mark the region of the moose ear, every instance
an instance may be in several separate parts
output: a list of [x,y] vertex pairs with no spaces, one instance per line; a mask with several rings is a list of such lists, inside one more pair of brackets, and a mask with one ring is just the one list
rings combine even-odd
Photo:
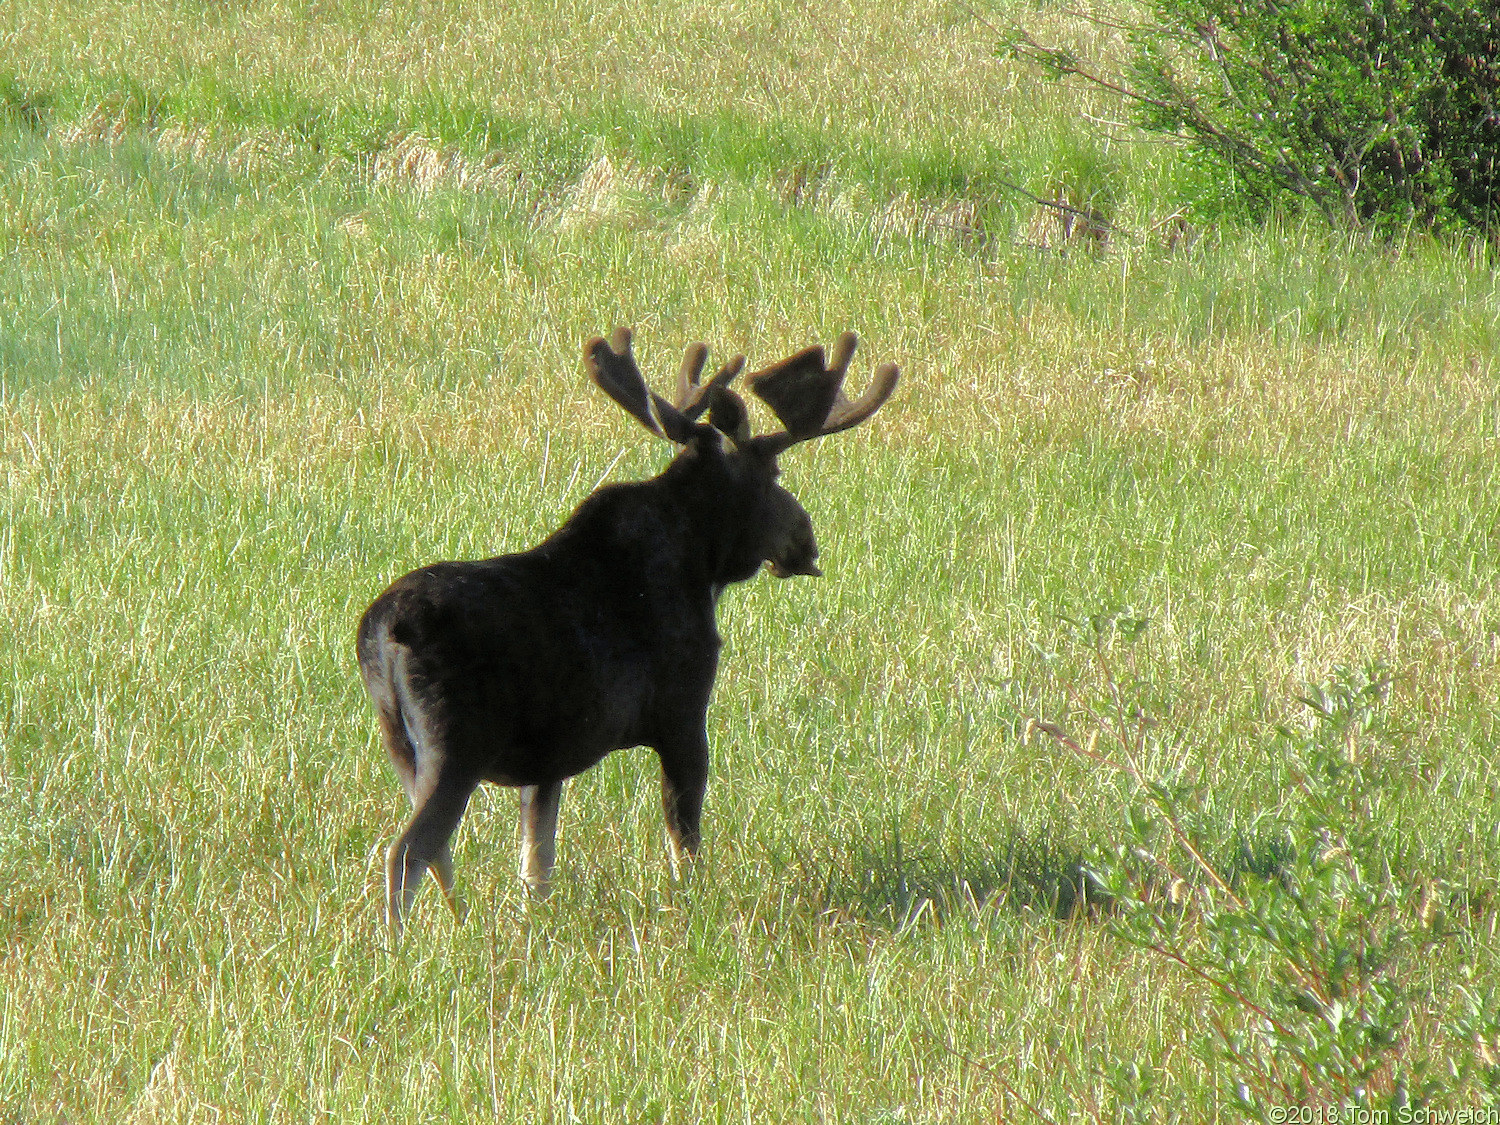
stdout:
[[713,427],[733,440],[737,445],[747,443],[752,436],[746,404],[738,395],[722,386],[715,385],[709,391],[709,422]]

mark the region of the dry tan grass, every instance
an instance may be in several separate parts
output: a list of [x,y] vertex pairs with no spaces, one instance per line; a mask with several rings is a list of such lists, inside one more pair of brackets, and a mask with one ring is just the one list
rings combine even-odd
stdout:
[[378,184],[395,184],[426,193],[442,188],[493,192],[504,195],[527,191],[528,183],[524,170],[507,162],[498,151],[476,161],[465,156],[457,146],[437,144],[416,133],[396,133],[377,149],[369,161],[371,179]]
[[544,208],[538,220],[552,222],[562,231],[576,232],[600,223],[612,223],[631,227],[650,223],[652,210],[679,197],[663,175],[646,170],[628,158],[601,155],[586,167],[578,179],[567,185],[556,202]]
[[[598,155],[574,180],[554,188],[536,183],[525,169],[498,150],[474,160],[455,145],[442,145],[414,132],[397,132],[360,161],[371,183],[428,194],[442,189],[494,194],[530,211],[536,222],[551,224],[564,231],[578,231],[599,223],[652,225],[654,213],[664,208],[685,209],[685,223],[709,210],[725,189],[710,179],[689,185],[683,178],[646,168],[625,156]],[[906,191],[884,200],[872,198],[867,190],[840,188],[826,180],[810,180],[795,170],[769,186],[787,205],[807,208],[870,233],[877,244],[892,238],[952,243],[967,250],[981,250],[991,238],[977,202],[969,199],[923,200]],[[159,128],[134,126],[123,114],[98,107],[79,122],[62,126],[52,134],[63,145],[96,144],[118,145],[132,139],[151,144],[170,155],[201,163],[220,163],[236,173],[255,176],[276,170],[291,158],[313,159],[312,146],[274,129],[230,130],[176,123]],[[346,229],[358,235],[362,227],[357,217],[346,220]]]
[[221,164],[237,174],[260,175],[283,166],[289,159],[308,156],[308,146],[277,130],[267,128],[227,129],[177,122],[157,128],[141,128],[125,114],[101,105],[92,110],[79,121],[64,124],[52,133],[53,140],[64,145],[95,144],[118,145],[132,139],[150,143],[163,152],[189,161]]

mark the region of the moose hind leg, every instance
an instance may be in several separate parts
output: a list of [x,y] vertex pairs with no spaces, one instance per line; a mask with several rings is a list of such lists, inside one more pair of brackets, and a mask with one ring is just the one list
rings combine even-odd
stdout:
[[458,913],[461,909],[453,893],[453,868],[449,842],[463,815],[472,792],[472,786],[462,787],[446,786],[439,783],[420,801],[410,822],[387,852],[386,873],[386,900],[388,921],[393,931],[399,933],[403,916],[409,912],[424,873],[431,866],[451,907]]
[[562,783],[558,781],[549,785],[527,786],[520,789],[520,876],[530,891],[539,897],[544,897],[549,893],[552,873],[555,861],[555,838]]

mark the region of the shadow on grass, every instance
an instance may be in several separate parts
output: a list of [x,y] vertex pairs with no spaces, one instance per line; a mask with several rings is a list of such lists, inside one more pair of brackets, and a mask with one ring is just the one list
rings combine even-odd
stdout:
[[0,122],[13,123],[34,132],[41,132],[45,123],[45,114],[50,105],[50,99],[46,95],[27,90],[9,78],[0,78]]
[[956,851],[906,839],[898,829],[890,828],[878,835],[848,841],[844,852],[822,881],[823,909],[901,931],[925,918],[938,922],[956,914],[976,915],[981,910],[998,907],[1064,920],[1097,916],[1112,909],[1112,897],[1089,872],[1088,857],[1082,852],[1063,848],[1013,829],[999,838]]
[[[1098,849],[1069,848],[1013,827],[1000,836],[955,849],[908,839],[896,827],[851,842],[822,880],[822,909],[899,931],[925,918],[938,923],[958,913],[976,917],[984,909],[1004,909],[1062,921],[1105,918],[1119,905],[1095,872],[1115,861],[1103,859]],[[1294,858],[1281,840],[1270,837],[1251,839],[1242,837],[1229,844],[1218,867],[1235,886],[1247,875],[1276,880]]]

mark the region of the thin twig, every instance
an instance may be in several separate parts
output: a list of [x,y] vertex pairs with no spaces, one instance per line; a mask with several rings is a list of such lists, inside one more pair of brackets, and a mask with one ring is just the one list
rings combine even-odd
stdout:
[[[1260,1080],[1276,1087],[1289,1104],[1293,1104],[1296,1096],[1287,1083],[1258,1060],[1250,1060],[1234,1048],[1231,1035],[1221,1019],[1216,1015],[1210,1014],[1209,1020],[1230,1055],[1248,1069],[1254,1066],[1259,1072]],[[1304,1073],[1308,1078],[1306,1063],[1301,1063]]]
[[1297,1038],[1295,1034],[1263,1008],[1237,989],[1194,965],[1176,951],[1154,943],[1147,943],[1142,946],[1180,965],[1191,973],[1213,986],[1262,1018],[1286,1039],[1293,1040]]
[[1026,196],[1039,205],[1076,216],[1090,224],[1127,237],[1135,237],[1132,233],[1103,218],[1094,212],[1084,210],[1056,200],[1051,200],[1038,196],[1015,183],[999,176],[993,175],[989,177],[1002,186]]
[[[1243,910],[1246,904],[1231,888],[1227,882],[1198,850],[1174,812],[1152,793],[1152,800],[1167,822],[1174,836],[1199,867],[1236,908]],[[1085,757],[1127,774],[1150,791],[1139,769],[1132,764],[1122,764],[1094,750],[1086,748],[1070,737],[1056,724],[1033,718],[1028,725],[1047,734],[1066,747]],[[1123,735],[1116,733],[1114,738],[1124,746]],[[1099,723],[1103,727],[1107,728],[1107,724]]]
[[1134,770],[1095,751],[1085,748],[1069,736],[1057,724],[1034,718],[1027,725],[1048,735],[1061,744],[1079,754],[1112,768],[1138,778]]

